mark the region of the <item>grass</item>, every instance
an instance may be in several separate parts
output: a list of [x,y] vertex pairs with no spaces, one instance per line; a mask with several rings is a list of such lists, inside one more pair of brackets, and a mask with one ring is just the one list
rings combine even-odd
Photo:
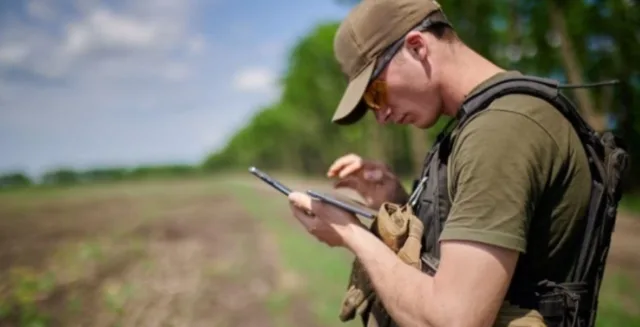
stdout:
[[623,197],[620,202],[620,207],[623,209],[633,213],[640,214],[640,194],[635,193],[637,194],[630,194],[623,196]]
[[311,237],[294,221],[285,221],[294,219],[289,212],[285,197],[274,195],[271,201],[266,201],[263,195],[259,194],[250,187],[237,185],[231,187],[237,198],[253,216],[271,232],[275,234],[282,260],[286,267],[293,270],[305,279],[306,292],[311,302],[312,309],[318,321],[323,325],[358,326],[357,320],[344,324],[338,319],[342,298],[346,289],[350,270],[351,258],[342,250],[329,248]]
[[[286,198],[274,192],[265,194],[256,190],[249,183],[236,183],[234,178],[213,177],[199,180],[126,182],[109,185],[84,186],[56,189],[26,190],[18,192],[0,194],[0,206],[11,211],[29,208],[40,203],[89,203],[92,199],[124,195],[135,198],[139,195],[160,195],[151,203],[134,202],[139,209],[135,214],[137,220],[155,219],[172,207],[171,201],[184,204],[184,199],[223,192],[233,194],[235,198],[267,232],[273,235],[278,247],[280,260],[284,267],[303,279],[300,288],[317,323],[322,326],[360,326],[357,320],[346,324],[339,321],[338,316],[342,299],[346,288],[352,257],[346,250],[330,248],[309,236],[290,214]],[[124,253],[139,253],[142,243],[123,244],[118,237],[121,229],[126,230],[125,224],[97,238],[86,238],[55,250],[52,259],[56,262],[49,270],[40,272],[18,269],[13,272],[11,294],[14,303],[23,305],[24,322],[31,322],[33,326],[44,326],[48,318],[33,310],[36,300],[51,291],[51,283],[84,278],[85,273],[96,270],[96,266]],[[613,268],[608,268],[601,292],[597,327],[628,326],[640,326],[640,280],[630,272]],[[277,326],[294,326],[288,319],[297,306],[298,299],[286,290],[272,291],[264,305]],[[104,306],[115,314],[121,312],[134,291],[131,284],[107,283],[100,291],[100,299]],[[241,268],[221,262],[212,262],[207,268],[207,276],[213,279],[219,275],[240,276],[232,270]],[[83,311],[83,297],[69,297],[68,302],[68,311]],[[640,197],[626,197],[623,202],[625,207],[635,208],[640,211]],[[10,308],[0,302],[0,317],[9,314]],[[410,186],[410,181],[404,181],[405,186]]]
[[629,274],[612,267],[606,274],[602,285],[599,300],[599,306],[596,327],[633,326],[640,326],[640,286],[637,280],[634,282]]
[[[285,260],[285,264],[303,275],[308,279],[309,287],[308,292],[318,318],[325,325],[340,325],[337,316],[350,266],[351,258],[344,255],[338,250],[328,248],[312,239],[300,228],[295,228],[297,222],[292,223],[284,220],[293,219],[288,211],[286,200],[278,195],[268,197],[274,201],[266,201],[265,196],[256,192],[247,186],[234,186],[233,191],[237,197],[254,216],[272,232],[276,234],[279,245]],[[597,321],[597,327],[630,326],[640,326],[640,285],[634,283],[628,272],[618,270],[614,267],[605,277],[601,290],[599,310]],[[411,181],[404,181],[405,186],[410,185]],[[352,322],[354,326],[359,324]]]

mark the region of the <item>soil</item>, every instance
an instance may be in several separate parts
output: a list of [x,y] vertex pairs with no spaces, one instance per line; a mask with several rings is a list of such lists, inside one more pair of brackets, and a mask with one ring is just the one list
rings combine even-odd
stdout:
[[[318,326],[300,290],[305,280],[282,266],[273,237],[230,196],[200,191],[193,193],[186,187],[170,191],[136,194],[132,191],[108,193],[82,201],[39,201],[32,205],[10,206],[0,198],[0,298],[0,327],[18,326],[32,304],[48,316],[49,326],[265,326]],[[640,246],[640,219],[627,213],[620,213],[609,257],[609,265],[629,272],[628,276],[640,276],[640,256],[636,253]],[[31,272],[41,281],[46,279],[46,272],[54,272],[54,284],[27,297],[17,297],[16,285],[21,285],[32,292],[32,283],[16,283],[15,276],[33,282]],[[327,183],[287,180],[287,184],[296,189],[331,190]],[[288,306],[274,314],[271,305],[275,296],[283,294],[288,298]],[[266,196],[275,193],[262,183],[250,179],[237,182],[252,186]],[[6,298],[10,304],[22,301],[20,312],[15,306],[6,311]],[[640,279],[633,280],[640,286]]]
[[[295,298],[296,277],[281,267],[273,239],[230,197],[217,195],[185,197],[179,201],[170,201],[168,196],[153,195],[144,197],[105,197],[85,202],[65,203],[49,202],[17,211],[0,207],[0,298],[6,299],[16,292],[16,282],[9,279],[17,267],[33,272],[57,272],[55,285],[29,301],[48,317],[48,326],[256,326],[279,326],[281,319],[294,326],[316,326],[305,300]],[[86,248],[85,244],[93,244],[98,254],[86,261],[73,260],[57,266],[52,258],[61,258],[66,249]],[[269,312],[268,301],[277,292],[292,294],[292,310],[285,310],[285,317],[275,317]],[[29,307],[23,303],[21,312],[14,306],[0,321],[0,326],[17,326]]]
[[640,248],[640,218],[632,214],[625,212],[620,212],[617,217],[614,232],[612,236],[611,247],[608,258],[608,263],[612,266],[630,272],[630,276],[638,276],[636,279],[637,285],[640,286],[640,255],[637,253]]

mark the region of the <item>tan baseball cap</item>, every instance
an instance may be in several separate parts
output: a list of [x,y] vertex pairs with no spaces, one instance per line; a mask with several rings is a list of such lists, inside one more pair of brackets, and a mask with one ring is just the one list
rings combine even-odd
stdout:
[[431,14],[442,9],[435,0],[363,0],[356,5],[339,26],[334,41],[334,53],[343,73],[347,76],[349,83],[334,114],[332,121],[338,124],[345,125],[354,123],[363,117],[368,107],[362,100],[363,94],[370,81],[377,63],[385,50],[399,40],[412,29],[417,26]]

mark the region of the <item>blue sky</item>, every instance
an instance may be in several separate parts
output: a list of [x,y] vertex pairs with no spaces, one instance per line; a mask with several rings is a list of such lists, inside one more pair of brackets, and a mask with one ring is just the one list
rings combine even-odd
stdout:
[[289,48],[319,22],[342,19],[349,8],[337,5],[334,0],[272,0],[268,1],[196,0],[139,0],[117,1],[69,0],[25,0],[0,3],[0,172],[20,170],[35,176],[49,169],[61,167],[85,168],[99,166],[184,162],[195,163],[220,146],[257,110],[280,96],[276,80],[284,69]]

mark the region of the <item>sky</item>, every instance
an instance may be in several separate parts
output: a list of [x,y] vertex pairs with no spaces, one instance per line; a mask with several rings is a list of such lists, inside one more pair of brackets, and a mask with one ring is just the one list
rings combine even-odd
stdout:
[[110,1],[78,0],[25,0],[0,2],[0,173],[18,171],[37,177],[47,170],[65,167],[80,169],[103,166],[128,166],[162,163],[199,163],[209,154],[218,149],[257,111],[279,97],[278,79],[285,69],[289,49],[320,22],[343,19],[349,9],[333,0],[246,0],[144,0]]

